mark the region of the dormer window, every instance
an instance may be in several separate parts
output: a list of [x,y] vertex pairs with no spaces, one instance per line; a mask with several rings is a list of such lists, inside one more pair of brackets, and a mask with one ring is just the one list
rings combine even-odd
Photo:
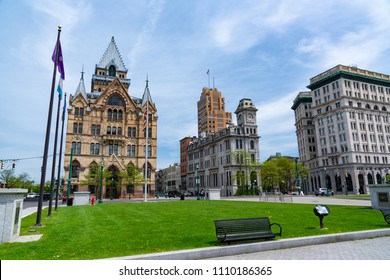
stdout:
[[109,68],[109,76],[114,77],[116,76],[116,69],[114,65],[111,65]]

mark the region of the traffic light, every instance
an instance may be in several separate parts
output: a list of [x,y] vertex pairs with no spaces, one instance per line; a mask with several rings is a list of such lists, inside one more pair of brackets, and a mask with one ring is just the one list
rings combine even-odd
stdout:
[[5,164],[3,159],[2,161],[1,159],[1,170],[4,170],[4,164]]
[[12,166],[12,170],[15,170],[15,163],[13,163]]

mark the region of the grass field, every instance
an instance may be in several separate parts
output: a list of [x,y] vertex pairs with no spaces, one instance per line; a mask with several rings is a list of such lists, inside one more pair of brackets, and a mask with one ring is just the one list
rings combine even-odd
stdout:
[[[97,259],[158,252],[214,246],[220,246],[215,235],[214,219],[268,216],[272,222],[279,223],[283,229],[283,234],[281,238],[299,237],[375,229],[388,228],[380,212],[367,207],[341,206],[329,206],[331,214],[324,218],[325,229],[320,229],[319,220],[313,213],[314,205],[277,203],[268,203],[233,201],[186,200],[181,201],[138,203],[105,203],[92,206],[59,207],[58,211],[54,211],[51,218],[47,218],[47,213],[44,209],[42,216],[42,227],[34,228],[36,215],[30,215],[22,220],[21,235],[36,234],[43,234],[42,238],[38,241],[26,243],[5,243],[0,245],[0,260],[32,259],[45,260]],[[32,228],[37,231],[31,233]]]

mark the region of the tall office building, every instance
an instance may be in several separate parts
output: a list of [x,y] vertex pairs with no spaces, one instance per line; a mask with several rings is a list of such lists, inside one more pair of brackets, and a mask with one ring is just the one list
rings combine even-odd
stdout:
[[198,113],[198,137],[206,136],[206,135],[218,132],[218,131],[227,127],[232,121],[232,116],[231,112],[225,112],[225,102],[220,91],[215,88],[203,88],[200,99],[197,103]]
[[303,178],[303,190],[309,194],[319,187],[327,187],[335,192],[344,193],[365,193],[369,192],[368,184],[381,184],[390,171],[389,161],[390,153],[390,75],[352,67],[338,65],[310,79],[309,92],[300,92],[294,101],[292,108],[295,113],[295,122],[300,161],[310,168],[311,174],[309,178]]
[[[69,101],[64,164],[65,176],[67,180],[71,169],[71,192],[78,191],[88,191],[97,196],[115,198],[144,197],[144,184],[139,182],[125,182],[121,179],[123,172],[132,172],[131,170],[137,169],[143,173],[147,170],[148,185],[147,192],[149,196],[154,196],[154,187],[157,153],[157,126],[156,105],[152,102],[147,80],[143,98],[131,97],[129,93],[130,79],[127,78],[127,72],[113,36],[100,61],[95,67],[95,72],[92,76],[90,93],[86,92],[83,72],[75,94],[70,96]],[[86,183],[88,175],[97,178],[106,170],[110,171],[111,176],[103,180],[102,186]],[[144,115],[146,104],[147,99],[149,111],[148,117],[149,121],[148,127],[144,127]],[[148,155],[146,160],[146,151]]]

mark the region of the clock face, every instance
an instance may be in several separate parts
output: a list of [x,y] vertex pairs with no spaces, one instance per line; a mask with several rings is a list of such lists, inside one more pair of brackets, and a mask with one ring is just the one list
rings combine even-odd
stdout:
[[248,122],[249,121],[253,121],[254,117],[252,114],[248,114],[247,117]]

